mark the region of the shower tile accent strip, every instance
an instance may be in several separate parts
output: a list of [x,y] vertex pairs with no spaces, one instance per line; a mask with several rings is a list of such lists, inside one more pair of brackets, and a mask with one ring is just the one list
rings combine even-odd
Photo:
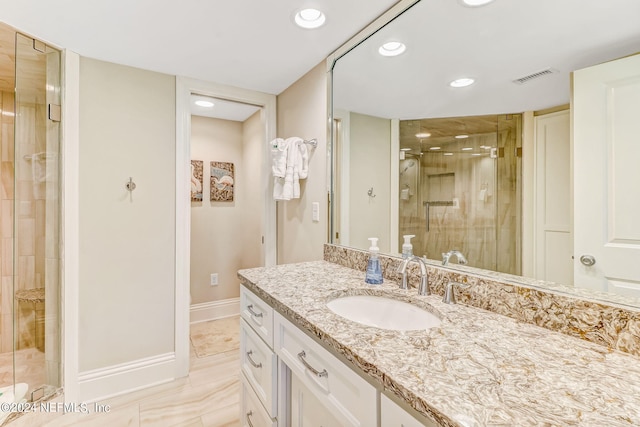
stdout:
[[[443,295],[444,285],[451,281],[471,284],[467,289],[457,289],[458,303],[488,310],[527,323],[539,326],[598,344],[613,349],[640,356],[640,307],[624,306],[629,298],[572,288],[552,283],[456,265],[454,270],[443,267],[435,261],[428,261],[429,283],[433,294]],[[324,260],[357,270],[365,272],[368,256],[367,251],[328,244],[324,245]],[[399,281],[395,272],[402,259],[398,257],[380,254],[384,280]],[[409,268],[409,283],[416,288],[419,280],[419,269],[417,264],[412,263]]]
[[[403,401],[413,409],[444,427],[495,426],[640,426],[640,358],[488,311],[460,304],[454,305],[445,304],[439,295],[419,296],[415,289],[401,290],[390,279],[381,285],[365,285],[363,272],[326,261],[309,262],[239,270],[238,276],[243,284],[341,359],[344,363],[369,381],[383,394]],[[325,304],[330,300],[349,295],[383,295],[420,306],[441,318],[442,324],[436,328],[408,331],[391,331],[363,325],[343,318],[332,312]],[[359,266],[364,266],[361,254],[329,247],[329,259],[342,260],[352,259]],[[384,261],[387,273],[400,260],[387,257]],[[542,298],[540,310],[556,304],[555,299]],[[578,317],[589,324],[586,313]],[[598,317],[597,308],[588,311]],[[506,308],[508,304],[503,301],[499,306]],[[489,285],[486,292],[494,291]]]

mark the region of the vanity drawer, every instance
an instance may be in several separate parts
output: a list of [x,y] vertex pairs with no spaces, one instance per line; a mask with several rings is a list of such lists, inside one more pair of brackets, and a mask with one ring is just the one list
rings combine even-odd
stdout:
[[273,347],[273,308],[266,303],[260,298],[243,286],[241,286],[240,291],[241,316],[272,349]]
[[271,418],[256,396],[253,390],[249,384],[244,374],[241,375],[242,385],[242,393],[241,422],[243,427],[277,427],[277,421]]
[[343,363],[277,312],[274,315],[274,348],[281,361],[285,363],[295,377],[312,393],[322,407],[326,408],[343,426],[366,427],[377,425],[377,406],[376,391],[374,387],[368,383]]
[[251,386],[254,390],[257,396],[267,410],[271,417],[276,417],[277,413],[277,357],[274,353],[248,325],[245,319],[241,320],[240,340],[241,362],[241,368]]

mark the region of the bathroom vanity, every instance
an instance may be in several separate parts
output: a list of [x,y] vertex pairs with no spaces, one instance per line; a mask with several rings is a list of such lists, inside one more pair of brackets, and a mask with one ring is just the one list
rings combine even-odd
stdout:
[[[240,270],[241,287],[242,410],[243,422],[248,426],[402,426],[572,425],[625,426],[640,425],[640,365],[638,356],[497,313],[470,306],[468,296],[463,294],[458,305],[443,304],[440,287],[434,286],[437,295],[419,296],[415,289],[403,290],[388,278],[382,286],[365,285],[363,271],[324,261]],[[436,315],[441,323],[431,328],[403,331],[378,328],[349,320],[333,312],[327,302],[354,295],[371,295],[406,302]],[[387,273],[393,269],[393,260],[382,260]],[[479,291],[484,288],[470,277],[468,282]],[[529,296],[531,306],[537,305],[536,298]]]

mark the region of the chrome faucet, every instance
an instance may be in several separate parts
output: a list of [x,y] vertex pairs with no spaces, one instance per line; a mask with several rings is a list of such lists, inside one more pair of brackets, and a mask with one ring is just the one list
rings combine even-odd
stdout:
[[457,259],[459,264],[463,265],[467,265],[467,260],[461,252],[457,250],[452,250],[446,253],[442,253],[443,261],[442,260],[442,265],[447,265],[451,256],[455,255]]
[[407,270],[406,272],[407,267],[410,262],[415,261],[420,265],[421,276],[420,283],[418,291],[420,295],[430,295],[430,291],[428,283],[428,274],[425,259],[421,258],[417,256],[411,256],[410,258],[404,259],[398,268],[397,273],[402,275],[402,280],[399,286],[402,289],[408,289]]
[[448,282],[444,290],[443,302],[449,304],[456,304],[457,300],[456,299],[455,287],[467,288],[470,285],[456,282]]

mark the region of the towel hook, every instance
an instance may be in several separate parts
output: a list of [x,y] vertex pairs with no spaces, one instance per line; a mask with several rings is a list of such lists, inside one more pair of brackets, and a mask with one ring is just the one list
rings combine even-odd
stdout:
[[377,195],[373,194],[373,190],[374,190],[372,186],[368,191],[367,193],[369,197],[377,197],[375,196]]
[[131,192],[136,189],[136,184],[133,182],[132,177],[129,177],[129,181],[127,182],[125,186],[128,191]]

